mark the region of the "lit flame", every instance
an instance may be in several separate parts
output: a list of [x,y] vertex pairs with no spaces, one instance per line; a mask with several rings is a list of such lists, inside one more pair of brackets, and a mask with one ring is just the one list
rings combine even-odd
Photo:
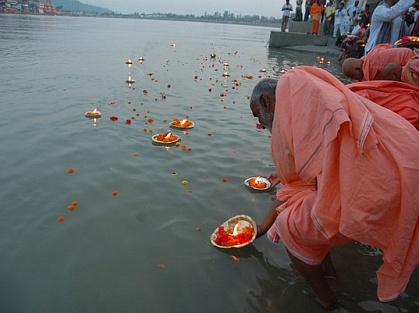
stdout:
[[238,229],[239,227],[239,223],[237,223],[234,227],[232,235],[235,236],[237,236],[239,233]]
[[187,119],[183,119],[185,120],[182,120],[180,124],[183,126],[183,124],[184,126],[187,121]]
[[171,137],[171,132],[168,132],[166,136],[163,138],[168,139]]
[[258,176],[255,180],[255,182],[256,184],[261,183],[262,183],[262,180],[260,176]]

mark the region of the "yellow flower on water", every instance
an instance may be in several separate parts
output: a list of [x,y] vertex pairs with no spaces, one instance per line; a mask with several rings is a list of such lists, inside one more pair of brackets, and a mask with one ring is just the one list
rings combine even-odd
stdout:
[[182,180],[182,184],[185,185],[189,184],[190,183],[186,180]]

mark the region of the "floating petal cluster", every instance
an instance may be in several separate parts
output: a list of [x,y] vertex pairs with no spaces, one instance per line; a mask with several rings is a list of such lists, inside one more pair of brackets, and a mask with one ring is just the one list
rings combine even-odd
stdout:
[[215,240],[215,243],[221,246],[233,246],[246,243],[250,241],[252,239],[253,235],[253,229],[250,227],[244,227],[239,233],[235,234],[234,233],[234,228],[231,228],[227,230],[225,230],[224,226],[219,226],[217,236]]

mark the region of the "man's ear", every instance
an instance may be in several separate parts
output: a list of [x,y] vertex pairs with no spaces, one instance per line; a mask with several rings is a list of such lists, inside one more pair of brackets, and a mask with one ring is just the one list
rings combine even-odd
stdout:
[[264,94],[263,93],[260,98],[261,105],[269,112],[273,113],[275,108],[275,99],[272,99],[268,96]]

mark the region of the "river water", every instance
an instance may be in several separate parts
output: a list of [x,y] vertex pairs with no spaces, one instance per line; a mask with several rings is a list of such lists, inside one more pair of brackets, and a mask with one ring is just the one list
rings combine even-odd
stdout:
[[[249,176],[266,175],[273,170],[270,154],[268,133],[255,127],[256,122],[248,107],[248,95],[261,77],[274,77],[296,65],[310,65],[322,67],[338,76],[341,72],[334,62],[336,56],[325,56],[286,50],[270,50],[267,46],[271,29],[262,27],[184,22],[119,19],[0,15],[0,89],[1,101],[0,164],[1,198],[0,221],[0,313],[149,312],[224,312],[324,312],[315,302],[313,292],[291,266],[282,244],[273,244],[263,237],[244,249],[222,251],[212,246],[208,238],[216,227],[231,216],[244,213],[261,222],[276,192],[251,192],[243,183]],[[352,243],[331,251],[340,278],[330,283],[345,306],[340,312],[419,312],[419,274],[415,272],[403,297],[391,303],[383,304],[377,301],[375,272],[381,263],[381,253],[358,243]],[[151,136],[168,130],[171,119],[186,117],[193,121],[196,127],[187,131],[171,130],[182,138],[180,147],[152,144]],[[103,114],[98,120],[85,118],[84,113],[96,108]],[[129,76],[136,81],[131,86],[125,82]],[[67,208],[74,202],[79,203],[72,212]],[[129,58],[133,63],[130,68],[126,63]]]

